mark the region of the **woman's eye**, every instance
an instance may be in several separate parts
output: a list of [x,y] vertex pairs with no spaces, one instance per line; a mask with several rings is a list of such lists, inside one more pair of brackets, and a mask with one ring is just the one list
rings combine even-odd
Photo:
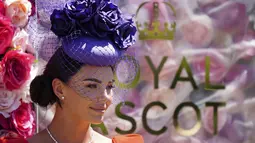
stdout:
[[95,84],[90,84],[88,85],[87,86],[87,87],[92,88],[97,88],[97,85]]
[[106,87],[108,88],[106,89],[112,89],[116,87],[114,85],[110,85]]

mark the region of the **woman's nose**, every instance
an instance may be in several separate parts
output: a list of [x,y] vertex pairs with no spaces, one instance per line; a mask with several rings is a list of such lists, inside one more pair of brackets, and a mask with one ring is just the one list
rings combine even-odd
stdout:
[[98,95],[97,101],[100,102],[101,102],[105,101],[103,102],[112,101],[112,90],[105,89],[99,92],[101,93]]

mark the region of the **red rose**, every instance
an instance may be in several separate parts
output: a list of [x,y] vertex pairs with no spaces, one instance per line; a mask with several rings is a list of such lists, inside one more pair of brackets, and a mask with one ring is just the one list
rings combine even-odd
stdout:
[[0,129],[0,143],[12,143],[14,142],[9,142],[10,140],[22,138],[22,137],[15,132],[14,131],[2,129],[1,131]]
[[20,107],[16,110],[11,113],[11,119],[10,119],[12,124],[19,134],[25,138],[29,137],[33,135],[34,135],[36,127],[35,120],[35,114],[33,110],[32,109],[32,104],[28,103],[22,103]]
[[3,1],[1,0],[0,1],[0,14],[5,15],[5,6]]
[[0,14],[0,54],[4,54],[5,53],[7,49],[10,45],[12,41],[13,35],[14,37],[14,28],[12,26],[10,19]]
[[1,113],[0,115],[0,125],[5,129],[10,129],[9,121],[7,117],[6,119]]
[[229,63],[227,59],[221,54],[218,53],[214,51],[198,51],[193,57],[191,60],[191,64],[193,68],[194,72],[194,75],[198,77],[200,80],[201,81],[205,81],[206,68],[205,66],[206,56],[209,56],[210,58],[210,70],[209,72],[210,82],[215,83],[213,84],[218,83],[224,78],[225,74],[227,71],[228,63]]
[[18,89],[27,81],[30,77],[31,66],[34,60],[35,60],[34,56],[31,55],[26,53],[22,53],[21,51],[14,50],[16,51],[10,51],[6,53],[3,59],[1,65],[2,63],[3,72],[2,70],[3,76],[3,83],[4,83],[6,88],[11,91],[11,90]]

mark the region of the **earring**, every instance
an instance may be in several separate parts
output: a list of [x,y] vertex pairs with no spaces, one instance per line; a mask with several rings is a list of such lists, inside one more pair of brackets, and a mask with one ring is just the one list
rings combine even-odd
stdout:
[[62,96],[61,99],[64,100],[65,98],[66,97]]

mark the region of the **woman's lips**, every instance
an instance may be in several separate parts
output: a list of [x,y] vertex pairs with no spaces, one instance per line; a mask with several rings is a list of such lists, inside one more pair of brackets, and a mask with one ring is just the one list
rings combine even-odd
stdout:
[[95,110],[93,111],[104,113],[106,110],[106,108],[98,108],[90,107],[90,109]]

